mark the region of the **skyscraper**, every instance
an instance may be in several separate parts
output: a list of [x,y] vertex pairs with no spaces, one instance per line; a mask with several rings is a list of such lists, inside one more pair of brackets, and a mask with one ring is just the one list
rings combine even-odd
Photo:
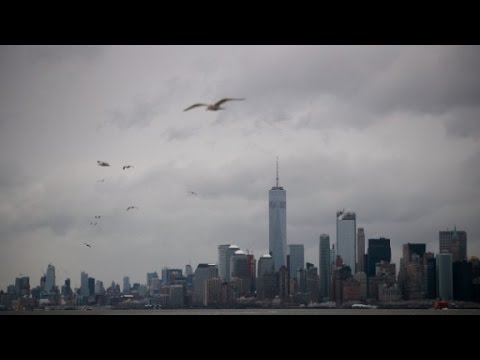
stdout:
[[231,258],[239,248],[237,245],[229,244],[225,244],[223,245],[219,245],[218,248],[219,259],[218,262],[218,270],[220,279],[227,281],[230,281],[231,276],[230,267],[230,262]]
[[320,290],[320,298],[324,299],[329,297],[331,280],[331,263],[330,256],[331,252],[330,247],[330,240],[328,234],[320,234],[319,253],[319,268]]
[[349,266],[353,274],[355,270],[356,252],[356,214],[353,212],[347,212],[343,211],[337,211],[337,219],[336,223],[337,237],[337,256],[341,256],[344,265]]
[[382,261],[386,261],[391,262],[391,254],[390,239],[382,238],[377,239],[368,239],[368,259],[367,270],[366,272],[368,277],[372,277],[376,275],[376,264]]
[[333,244],[331,245],[330,254],[330,261],[331,267],[330,266],[331,272],[332,275],[336,268],[336,254],[335,244]]
[[56,285],[55,284],[55,267],[51,264],[49,264],[47,268],[46,279],[45,286],[45,290],[48,294],[49,293],[53,292]]
[[467,261],[467,235],[465,231],[457,231],[455,226],[453,231],[439,231],[439,253],[448,253],[452,254],[452,262],[463,261]]
[[88,282],[88,274],[84,272],[81,272],[81,289],[80,287],[81,292],[81,296],[87,296],[89,295]]
[[278,165],[278,157],[277,159],[277,168],[276,185],[269,190],[269,251],[272,256],[274,263],[275,271],[279,271],[280,267],[286,265],[287,246],[286,227],[286,191],[283,187],[279,186]]
[[297,270],[300,269],[304,269],[304,245],[302,244],[292,244],[288,246],[290,258],[290,266],[289,270],[290,274],[290,278],[296,278]]
[[251,275],[248,256],[241,250],[237,250],[230,260],[230,270],[231,278],[237,278],[242,280],[243,288],[243,292],[250,293],[251,289]]
[[150,287],[152,286],[152,279],[154,278],[158,278],[158,274],[155,270],[155,272],[149,273],[147,273],[147,286]]
[[130,283],[128,275],[127,277],[126,275],[123,279],[123,293],[128,294],[130,293]]
[[88,288],[89,296],[94,296],[95,294],[95,278],[91,277],[88,277]]
[[452,254],[448,253],[442,253],[436,255],[437,275],[438,287],[437,285],[438,293],[438,297],[449,300],[453,298],[453,273],[452,258]]
[[28,295],[30,291],[29,277],[25,276],[20,277],[16,278],[15,283],[15,292],[17,296],[21,296]]
[[357,237],[357,263],[356,272],[366,272],[364,263],[365,253],[365,235],[364,228],[358,228]]
[[257,298],[261,300],[266,299],[264,298],[271,299],[275,296],[275,279],[273,261],[271,255],[267,254],[261,256],[258,263],[257,284]]
[[198,304],[203,304],[205,299],[205,284],[208,279],[218,278],[218,267],[214,264],[200,263],[197,267],[195,272],[194,283],[194,302]]

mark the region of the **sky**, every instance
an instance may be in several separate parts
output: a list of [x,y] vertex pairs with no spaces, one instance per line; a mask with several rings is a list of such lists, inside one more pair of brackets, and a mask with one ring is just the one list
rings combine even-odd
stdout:
[[[37,286],[49,263],[55,266],[58,286],[69,276],[78,288],[81,270],[109,285],[129,275],[131,282],[146,283],[146,273],[169,267],[185,269],[185,264],[218,263],[218,245],[233,243],[258,257],[268,252],[268,190],[275,185],[276,156],[279,160],[280,185],[287,190],[287,244],[305,244],[305,260],[318,266],[319,234],[328,233],[333,244],[336,237],[336,210],[356,211],[358,227],[365,227],[366,238],[390,237],[393,257],[398,270],[402,244],[409,242],[427,243],[427,251],[438,253],[439,231],[456,228],[467,232],[467,256],[480,256],[480,46],[230,46],[0,46],[0,289],[5,289],[18,275],[30,276],[30,286]],[[197,102],[212,103],[227,96],[246,100],[227,102],[223,111],[212,112],[200,107],[184,112],[185,108]],[[107,161],[111,167],[98,167],[98,161]]]

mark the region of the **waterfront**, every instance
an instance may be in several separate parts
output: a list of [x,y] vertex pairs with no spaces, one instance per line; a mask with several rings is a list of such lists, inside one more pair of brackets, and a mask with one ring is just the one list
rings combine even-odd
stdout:
[[480,309],[451,309],[445,310],[423,309],[192,309],[170,310],[115,310],[93,309],[91,311],[79,310],[61,310],[39,311],[10,311],[0,312],[0,315],[480,315]]

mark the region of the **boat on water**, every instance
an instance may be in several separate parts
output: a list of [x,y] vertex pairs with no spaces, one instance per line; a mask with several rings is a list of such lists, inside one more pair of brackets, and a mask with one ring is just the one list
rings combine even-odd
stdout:
[[448,309],[449,305],[449,302],[445,300],[440,299],[433,301],[433,308],[436,309]]

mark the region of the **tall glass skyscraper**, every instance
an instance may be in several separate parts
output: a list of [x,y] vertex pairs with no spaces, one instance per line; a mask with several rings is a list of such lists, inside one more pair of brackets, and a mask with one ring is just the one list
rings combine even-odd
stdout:
[[353,212],[347,212],[343,211],[337,211],[337,219],[336,223],[337,237],[337,255],[341,256],[344,265],[349,266],[353,274],[355,272],[356,252],[356,214]]
[[328,298],[330,294],[331,274],[331,261],[330,257],[331,253],[330,244],[330,239],[328,234],[320,234],[319,255],[319,268],[320,290],[320,298],[324,299]]
[[277,168],[276,185],[269,190],[269,251],[273,259],[275,271],[278,271],[282,266],[286,266],[287,245],[286,230],[286,191],[283,187],[279,186],[278,167],[278,158],[277,161]]
[[448,253],[442,253],[436,255],[437,275],[437,282],[438,284],[437,289],[438,297],[449,300],[453,298],[453,273],[452,258],[452,254]]
[[51,264],[49,264],[47,268],[46,278],[45,287],[46,292],[49,293],[53,292],[53,290],[56,286],[55,279],[55,267]]

